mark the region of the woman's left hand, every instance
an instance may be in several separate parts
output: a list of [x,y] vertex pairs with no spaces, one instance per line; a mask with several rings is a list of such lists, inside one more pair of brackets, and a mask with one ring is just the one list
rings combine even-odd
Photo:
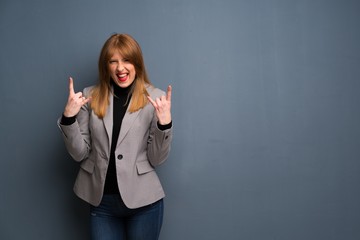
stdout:
[[163,125],[167,125],[168,124],[172,121],[171,114],[171,100],[172,88],[170,84],[167,89],[167,91],[166,96],[162,96],[154,100],[149,96],[147,96],[148,99],[153,106],[154,106],[159,123],[159,124]]

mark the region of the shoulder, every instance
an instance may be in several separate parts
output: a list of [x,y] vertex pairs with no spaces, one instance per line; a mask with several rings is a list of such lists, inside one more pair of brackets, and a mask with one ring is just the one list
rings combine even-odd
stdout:
[[159,97],[164,95],[165,93],[164,91],[151,85],[147,85],[146,88],[147,91],[150,96],[150,97],[154,98]]
[[93,85],[91,86],[85,87],[83,91],[83,94],[86,96],[90,96],[90,95],[92,91],[96,86],[97,85]]

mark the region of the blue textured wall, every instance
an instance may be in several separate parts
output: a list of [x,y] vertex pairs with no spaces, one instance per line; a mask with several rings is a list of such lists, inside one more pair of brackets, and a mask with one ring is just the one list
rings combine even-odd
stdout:
[[48,1],[0,0],[0,154],[0,239],[88,239],[88,206],[73,195],[72,187],[78,168],[66,152],[56,121],[61,114],[67,98],[69,75],[74,78],[77,91],[97,80],[97,59],[102,45],[112,32],[126,32],[134,36],[142,46],[146,63],[152,82],[159,88],[166,89],[167,84],[173,84],[174,142],[170,158],[158,171],[167,193],[164,224],[161,239],[166,240],[270,239],[285,240],[299,240],[360,239],[360,126],[360,13],[360,2],[353,0],[221,0],[88,1],[82,0]]

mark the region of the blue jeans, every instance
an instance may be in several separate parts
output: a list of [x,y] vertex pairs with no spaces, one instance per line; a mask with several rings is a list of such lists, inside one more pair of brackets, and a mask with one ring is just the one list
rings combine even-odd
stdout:
[[91,240],[158,240],[162,224],[164,203],[162,199],[150,205],[135,209],[130,209],[125,206],[120,196],[121,195],[104,195],[99,207],[91,206],[90,209],[91,220],[90,218],[91,236]]

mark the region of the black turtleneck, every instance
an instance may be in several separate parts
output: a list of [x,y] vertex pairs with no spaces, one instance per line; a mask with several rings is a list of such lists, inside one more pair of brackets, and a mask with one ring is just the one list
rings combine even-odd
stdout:
[[115,151],[121,127],[122,121],[127,109],[131,96],[128,96],[131,88],[131,86],[126,88],[122,88],[117,85],[113,83],[114,96],[113,97],[113,125],[112,136],[110,156],[109,164],[106,177],[104,190],[104,194],[115,194],[119,193],[117,181],[116,169],[115,156]]

